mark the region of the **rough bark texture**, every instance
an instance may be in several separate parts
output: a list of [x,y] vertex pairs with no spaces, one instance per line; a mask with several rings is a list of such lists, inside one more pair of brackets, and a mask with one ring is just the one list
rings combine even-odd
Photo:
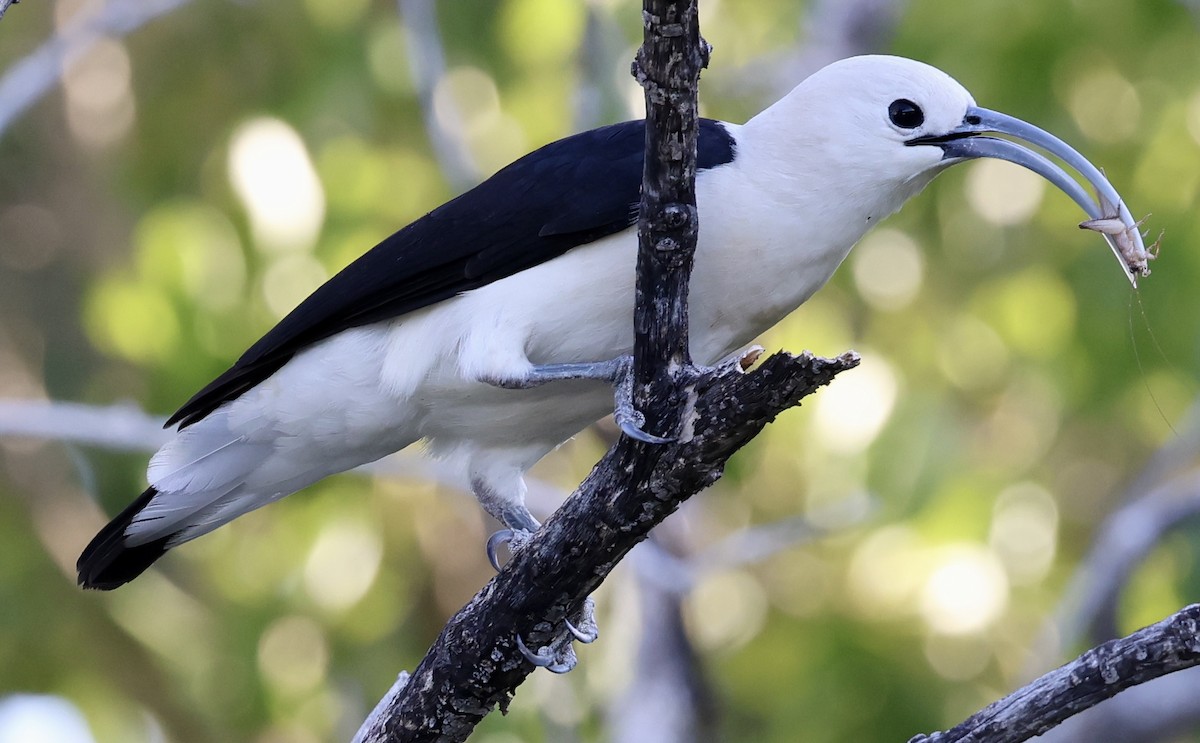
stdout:
[[718,479],[728,458],[779,414],[859,360],[852,352],[833,360],[779,353],[744,375],[736,365],[698,379],[691,436],[669,445],[649,446],[622,439],[594,469],[580,487],[492,581],[452,618],[406,684],[384,700],[358,741],[463,741],[483,716],[498,706],[504,710],[516,687],[535,669],[516,648],[515,639],[519,633],[531,649],[548,643],[556,626],[577,608],[633,546],[686,499]]
[[1126,689],[1179,670],[1200,665],[1200,605],[1193,605],[1162,621],[1126,637],[1108,642],[1089,650],[1075,660],[1045,675],[1011,695],[992,704],[949,731],[915,736],[908,743],[1021,743],[1045,732],[1072,716]]
[[685,407],[686,385],[680,384],[691,371],[688,326],[688,289],[698,231],[695,188],[698,117],[697,91],[700,72],[707,63],[710,48],[700,36],[696,0],[677,2],[646,0],[643,11],[644,41],[633,64],[632,73],[646,91],[646,154],[638,224],[639,244],[634,322],[635,332],[635,377],[639,410],[647,415],[647,432],[674,435]]

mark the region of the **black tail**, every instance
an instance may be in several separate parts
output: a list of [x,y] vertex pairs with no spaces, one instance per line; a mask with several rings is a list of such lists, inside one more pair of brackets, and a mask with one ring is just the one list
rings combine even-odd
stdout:
[[133,519],[150,501],[158,493],[152,486],[102,529],[84,550],[77,562],[78,580],[80,586],[91,589],[108,590],[114,589],[134,579],[167,551],[166,543],[171,535],[132,547],[125,546],[124,534]]

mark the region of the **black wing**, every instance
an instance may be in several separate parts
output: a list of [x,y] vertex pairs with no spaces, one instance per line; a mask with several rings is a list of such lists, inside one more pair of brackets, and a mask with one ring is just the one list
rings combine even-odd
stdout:
[[[554,258],[575,247],[623,230],[636,223],[644,156],[644,121],[631,121],[584,132],[547,145],[505,167],[483,183],[391,235],[321,286],[255,344],[229,369],[193,396],[166,423],[188,426],[267,379],[301,349],[349,328],[392,318],[485,285]],[[697,168],[704,170],[732,161],[734,139],[718,121],[701,120]]]

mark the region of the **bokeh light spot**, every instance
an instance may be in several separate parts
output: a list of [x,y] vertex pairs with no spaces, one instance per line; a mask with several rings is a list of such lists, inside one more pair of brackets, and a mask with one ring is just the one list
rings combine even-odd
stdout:
[[318,536],[305,564],[304,579],[306,590],[317,604],[329,610],[340,611],[350,608],[364,597],[378,574],[383,552],[382,542],[378,534],[361,521],[344,520],[326,525]]
[[874,619],[886,619],[909,612],[911,603],[920,586],[921,567],[923,563],[923,543],[911,529],[901,526],[890,526],[879,529],[860,543],[849,562],[847,587],[854,605],[863,617]]
[[922,588],[920,604],[921,614],[929,626],[937,632],[952,635],[967,634],[982,631],[999,618],[1006,607],[1008,598],[1008,581],[1002,565],[997,557],[989,550],[978,545],[964,543],[945,547],[941,550],[935,567]]
[[986,670],[991,659],[991,645],[983,638],[973,634],[948,636],[934,633],[925,639],[924,654],[930,665],[939,676],[952,681],[966,681],[978,676]]
[[372,79],[380,88],[389,93],[396,94],[412,93],[414,87],[408,59],[407,48],[408,43],[403,26],[399,19],[373,22],[367,40],[367,59]]
[[1002,561],[1013,585],[1027,585],[1043,579],[1052,565],[1057,542],[1058,507],[1050,493],[1037,484],[1026,482],[1016,484],[1002,491],[996,502],[989,537],[989,544]]
[[157,207],[143,217],[136,228],[133,240],[137,250],[139,278],[150,284],[178,288],[207,309],[218,310],[233,308],[243,299],[246,271],[245,261],[236,230],[221,212],[204,204],[180,201],[168,203]]
[[83,716],[77,708],[65,699],[47,695],[17,694],[0,698],[0,743],[93,743],[94,739]]
[[895,375],[890,366],[880,358],[880,354],[864,353],[862,365],[851,373],[842,376],[815,398],[815,415],[814,422],[818,429],[817,439],[831,450],[844,453],[860,451],[870,444],[878,434],[890,416],[894,405],[898,387]]
[[884,228],[871,233],[854,249],[852,267],[856,287],[865,300],[875,308],[883,310],[898,310],[909,304],[920,290],[924,272],[924,261],[918,245],[911,237],[897,230]]
[[233,133],[228,160],[228,170],[233,187],[248,212],[255,239],[259,247],[269,251],[308,250],[314,245],[325,216],[325,197],[307,150],[298,133],[284,121],[271,118],[257,118],[242,125]]
[[129,131],[135,119],[135,105],[131,87],[131,62],[123,45],[116,40],[104,38],[98,40],[83,53],[69,60],[63,73],[63,89],[66,99],[67,119],[72,134],[79,142],[92,147],[101,147],[114,143]]
[[263,297],[274,316],[281,318],[293,309],[328,278],[328,273],[322,264],[310,255],[289,255],[272,262],[263,279]]
[[1141,108],[1140,100],[1137,91],[1131,83],[1113,69],[1098,69],[1080,78],[1071,89],[1069,97],[1069,109],[1080,130],[1089,138],[1102,143],[1115,143],[1129,138],[1137,132]]
[[765,592],[759,583],[749,574],[741,571],[724,571],[705,576],[687,598],[685,606],[687,625],[693,638],[703,647],[710,650],[742,645],[756,635],[764,623],[768,604]]
[[968,201],[972,209],[984,219],[994,225],[1005,226],[1020,224],[1028,221],[1041,203],[1046,183],[1040,176],[1024,168],[998,160],[985,158],[970,163],[965,184]]
[[979,291],[975,301],[981,310],[980,315],[999,331],[1004,340],[1015,349],[1030,356],[1045,358],[1061,352],[1076,327],[1076,301],[1072,291],[1059,276],[1039,267],[997,280]]
[[328,667],[329,653],[327,642],[320,625],[308,618],[294,615],[281,618],[270,625],[260,638],[258,648],[258,663],[260,671],[266,680],[282,692],[295,694],[307,691],[318,685],[324,678]]
[[499,92],[492,77],[478,68],[465,66],[452,69],[437,83],[434,93],[434,108],[439,124],[455,135],[452,139],[462,143],[468,152],[470,161],[477,163],[481,172],[490,174],[525,153],[527,146],[523,128],[514,118],[502,112]]
[[103,350],[132,361],[147,362],[160,360],[172,353],[178,343],[180,326],[174,309],[159,287],[143,285],[119,278],[109,278],[99,282],[88,299],[85,315],[90,338]]
[[529,66],[559,67],[582,47],[582,36],[584,25],[584,4],[557,0],[511,0],[502,5],[503,11],[500,19],[501,29],[499,36],[512,59]]
[[968,314],[962,314],[950,319],[949,327],[938,335],[937,358],[940,369],[951,383],[963,390],[979,390],[986,389],[1000,382],[1008,371],[1010,355],[1002,339],[988,324]]

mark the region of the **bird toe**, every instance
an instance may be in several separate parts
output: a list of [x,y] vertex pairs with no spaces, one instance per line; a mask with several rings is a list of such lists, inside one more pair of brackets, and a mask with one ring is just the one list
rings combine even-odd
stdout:
[[598,625],[595,616],[595,601],[589,596],[583,603],[572,619],[564,619],[564,624],[568,632],[578,641],[584,644],[589,644],[596,641],[599,636]]
[[554,640],[550,645],[538,647],[537,652],[530,650],[518,633],[515,640],[518,650],[529,663],[536,667],[545,669],[556,674],[563,674],[572,670],[577,665],[578,659],[570,643],[560,644],[561,637]]

